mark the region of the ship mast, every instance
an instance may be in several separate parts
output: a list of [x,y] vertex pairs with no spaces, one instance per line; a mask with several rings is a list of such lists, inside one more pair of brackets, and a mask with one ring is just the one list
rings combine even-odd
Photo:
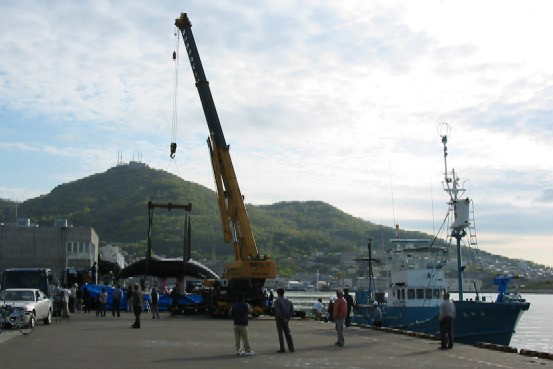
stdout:
[[449,126],[445,123],[442,124],[446,131],[440,134],[443,146],[444,164],[444,189],[448,194],[450,198],[449,204],[450,210],[453,210],[454,218],[451,228],[451,236],[456,239],[457,250],[458,283],[459,301],[463,301],[463,272],[465,267],[462,266],[461,245],[461,241],[466,234],[465,228],[470,225],[469,218],[469,213],[470,199],[460,197],[464,194],[465,189],[459,186],[459,179],[456,174],[454,168],[449,174],[447,166],[447,146]]

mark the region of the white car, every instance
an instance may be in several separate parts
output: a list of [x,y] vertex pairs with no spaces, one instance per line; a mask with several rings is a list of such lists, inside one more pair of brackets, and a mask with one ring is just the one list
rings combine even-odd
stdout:
[[7,305],[16,308],[22,308],[25,310],[25,314],[29,317],[29,322],[34,326],[37,321],[41,320],[46,324],[50,324],[52,321],[52,302],[43,292],[37,289],[7,289],[0,292],[0,306],[5,306]]

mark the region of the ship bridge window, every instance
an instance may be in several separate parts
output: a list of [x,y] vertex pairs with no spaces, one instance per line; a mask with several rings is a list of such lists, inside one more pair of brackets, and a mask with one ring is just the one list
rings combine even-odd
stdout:
[[433,298],[436,299],[440,299],[441,294],[441,290],[439,289],[434,289],[433,292]]
[[405,300],[405,289],[402,289],[401,292],[401,300]]
[[426,289],[425,292],[425,299],[432,299],[432,289]]
[[419,299],[424,299],[424,289],[416,289],[416,298]]
[[408,289],[407,295],[408,299],[415,299],[415,290],[413,289]]

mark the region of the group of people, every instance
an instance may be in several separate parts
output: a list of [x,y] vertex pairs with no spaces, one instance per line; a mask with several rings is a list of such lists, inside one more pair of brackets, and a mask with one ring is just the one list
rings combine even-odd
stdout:
[[[322,320],[334,322],[335,320],[335,311],[334,307],[337,300],[336,298],[331,298],[328,305],[328,309],[325,314],[325,308],[322,301],[322,298],[318,298],[313,305],[312,309],[313,315],[316,320]],[[355,304],[353,297],[349,294],[349,290],[347,288],[343,290],[342,295],[343,298],[346,302],[346,315],[344,323],[347,328],[351,325],[351,314]]]
[[[296,352],[289,322],[294,315],[294,307],[292,302],[284,296],[285,292],[282,287],[277,290],[277,297],[272,304],[279,344],[279,348],[277,353],[285,353],[287,348],[290,353]],[[255,354],[251,347],[248,337],[248,326],[249,306],[244,300],[244,296],[240,296],[236,302],[232,305],[231,313],[234,325],[235,341],[235,348],[237,356],[250,356]],[[353,300],[347,291],[336,290],[336,298],[331,308],[329,308],[334,322],[337,336],[336,346],[343,347],[345,343],[344,336],[344,326],[349,326],[350,322],[351,307],[353,306]],[[347,296],[350,296],[352,302],[348,302]],[[322,306],[322,301],[320,298],[318,301]]]
[[[292,302],[284,296],[284,288],[278,288],[276,299],[270,298],[272,310],[274,314],[279,344],[278,353],[285,353],[287,347],[289,352],[293,353],[295,349],[289,323],[294,314],[294,307]],[[87,313],[96,307],[96,316],[105,316],[108,299],[107,289],[103,288],[96,298],[92,297],[85,284],[81,289],[74,285],[70,291],[64,290],[62,295],[64,304],[62,311],[63,316],[68,315],[70,296],[73,296],[72,310],[82,310]],[[336,298],[331,300],[328,306],[327,320],[334,321],[337,339],[335,345],[342,348],[345,344],[344,333],[344,327],[351,326],[351,313],[354,306],[354,300],[347,289],[337,289]],[[234,323],[235,345],[236,354],[249,356],[255,354],[251,347],[248,337],[248,318],[251,311],[243,296],[239,296],[231,308],[231,315]],[[135,316],[135,320],[131,327],[137,329],[141,326],[140,321],[142,312],[150,310],[152,314],[152,319],[160,319],[158,305],[160,294],[155,286],[151,289],[149,301],[145,300],[143,290],[138,283],[128,287],[126,294],[128,306]],[[449,293],[445,293],[439,308],[439,315],[441,342],[441,349],[449,349],[453,347],[453,321],[455,317],[455,306],[449,298]],[[120,308],[125,292],[117,285],[112,292],[112,315],[120,318]],[[325,311],[321,297],[313,304],[313,311],[316,318],[321,319]],[[382,312],[377,304],[375,308],[374,325],[380,326],[382,322]],[[145,308],[146,302],[149,308]]]
[[[289,352],[293,353],[295,349],[289,323],[294,314],[293,303],[284,296],[284,289],[280,287],[277,291],[277,297],[272,303],[279,343],[279,349],[276,353],[285,353],[287,347]],[[348,290],[337,289],[336,294],[336,299],[331,300],[328,309],[329,320],[334,321],[337,338],[335,345],[342,348],[345,344],[344,333],[344,327],[349,327],[351,323],[351,312],[354,305],[353,299]],[[248,337],[248,318],[250,310],[248,304],[244,301],[244,297],[240,296],[238,300],[233,304],[231,311],[234,325],[235,341],[235,348],[237,356],[250,356],[255,354],[251,347]],[[439,308],[439,315],[441,342],[441,349],[451,349],[453,345],[453,321],[455,317],[455,307],[448,293],[444,293],[443,300]],[[321,317],[324,311],[324,306],[320,297],[314,304],[313,308],[315,315]],[[382,311],[377,304],[375,310],[374,325],[378,326],[382,325]]]
[[112,317],[121,317],[121,307],[125,297],[127,301],[127,310],[132,311],[135,315],[135,321],[132,328],[140,328],[140,316],[143,311],[151,311],[152,315],[152,319],[160,319],[158,304],[160,294],[155,286],[150,290],[150,298],[146,300],[139,284],[129,286],[126,291],[121,286],[116,285],[111,292],[111,301],[109,301],[108,287],[102,287],[97,294],[91,293],[86,283],[80,287],[76,284],[69,289],[57,288],[55,301],[59,301],[59,306],[57,309],[61,317],[69,317],[69,313],[80,312],[88,313],[94,311],[98,317],[105,317],[109,306],[111,307]]
[[[77,289],[78,303],[84,313],[88,313],[94,311],[96,312],[96,316],[101,317],[105,317],[108,309],[108,287],[103,287],[96,296],[91,293],[85,283],[81,288]],[[113,317],[120,317],[120,307],[124,294],[123,290],[117,284],[112,292],[111,309]]]
[[[160,319],[158,304],[159,302],[159,293],[156,287],[153,287],[150,292],[150,297],[149,302],[144,296],[143,288],[137,283],[127,289],[127,301],[128,309],[134,313],[135,319],[134,323],[130,327],[136,329],[141,329],[141,314],[149,309],[152,314],[152,319]],[[122,296],[123,291],[118,288],[116,288],[113,293],[113,305],[117,305],[117,316],[119,317],[119,311],[120,299],[116,299],[116,295]]]
[[[277,353],[282,353],[286,352],[285,340],[289,352],[295,352],[293,340],[289,325],[289,320],[293,317],[294,313],[293,303],[284,296],[284,289],[280,288],[277,291],[277,298],[271,301],[272,309],[274,313],[276,326],[280,347]],[[255,354],[250,345],[248,335],[248,319],[250,311],[250,307],[245,301],[244,296],[239,296],[237,300],[232,306],[231,311],[231,315],[233,319],[235,338],[235,348],[237,356],[250,356]]]

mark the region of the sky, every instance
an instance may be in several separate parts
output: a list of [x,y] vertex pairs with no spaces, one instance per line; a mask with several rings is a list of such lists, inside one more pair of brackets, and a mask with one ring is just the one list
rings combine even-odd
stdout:
[[[352,215],[380,224],[434,233],[447,211],[447,195],[443,190],[443,149],[440,136],[445,121],[448,126],[448,168],[455,168],[469,196],[474,201],[479,248],[497,254],[553,265],[553,54],[550,46],[552,3],[548,1],[334,1],[244,1],[240,0],[136,1],[5,1],[0,2],[0,198],[21,201],[48,193],[58,185],[109,169],[116,164],[119,151],[126,162],[140,158],[147,164],[214,189],[206,141],[208,130],[182,41],[175,36],[174,18],[187,11],[240,184],[248,204],[267,204],[283,201],[323,200]],[[172,131],[173,99],[177,82],[177,131]],[[178,147],[175,159],[169,159],[169,144],[175,136]],[[177,70],[170,56],[178,48]]]

